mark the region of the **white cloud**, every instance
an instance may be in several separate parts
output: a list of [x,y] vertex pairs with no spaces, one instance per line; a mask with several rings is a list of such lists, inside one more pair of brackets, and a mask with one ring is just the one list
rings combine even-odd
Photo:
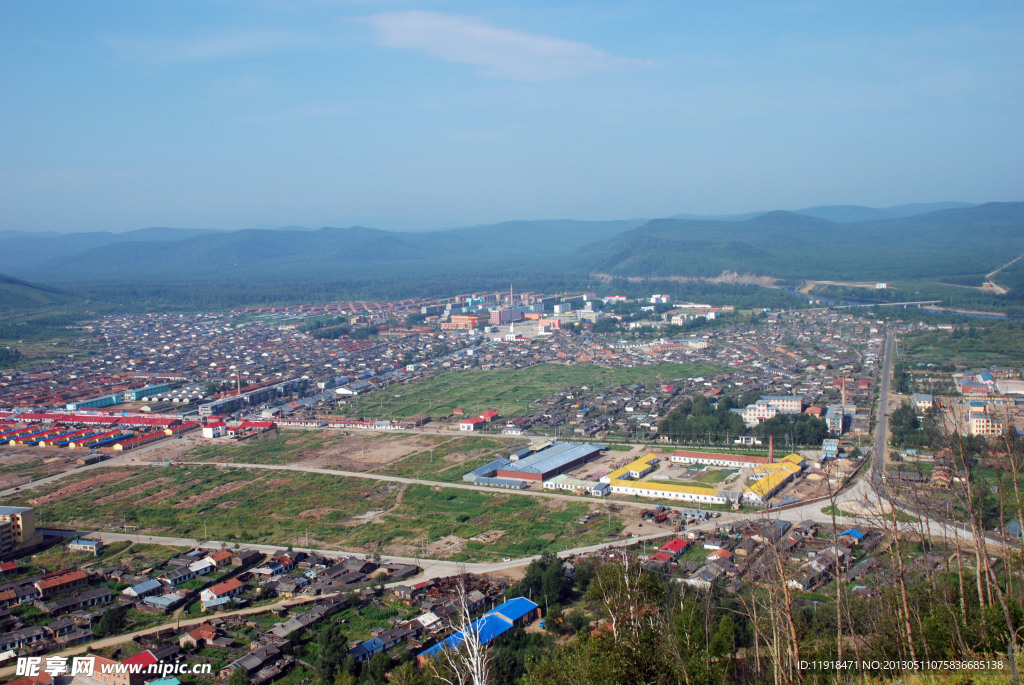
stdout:
[[417,50],[437,59],[476,66],[483,75],[522,81],[541,81],[563,79],[592,74],[620,71],[641,61],[616,57],[585,43],[511,30],[492,25],[478,18],[421,11],[404,11],[372,15],[366,19],[375,30],[378,44],[387,47]]
[[108,38],[107,42],[127,56],[156,62],[169,63],[212,60],[301,47],[310,43],[310,37],[299,33],[272,29],[250,29],[246,30],[232,30],[204,36],[177,40],[163,39]]

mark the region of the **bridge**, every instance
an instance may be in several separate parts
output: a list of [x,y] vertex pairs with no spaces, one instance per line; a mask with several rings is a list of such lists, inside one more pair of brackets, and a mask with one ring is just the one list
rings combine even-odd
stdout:
[[943,300],[924,300],[922,301],[888,302],[880,302],[860,304],[838,305],[834,307],[835,309],[859,307],[872,307],[876,306],[883,307],[917,307],[919,308],[931,306],[937,306],[942,304]]

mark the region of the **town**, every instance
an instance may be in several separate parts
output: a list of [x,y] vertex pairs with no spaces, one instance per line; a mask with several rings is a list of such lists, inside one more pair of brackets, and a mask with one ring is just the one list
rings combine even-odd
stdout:
[[[321,633],[343,623],[345,668],[368,678],[369,669],[428,668],[488,624],[484,645],[515,629],[553,635],[601,623],[585,609],[587,584],[600,565],[632,565],[691,592],[724,591],[739,598],[773,583],[809,598],[843,584],[851,596],[872,602],[898,577],[984,567],[1002,575],[1007,540],[1020,539],[1020,523],[986,521],[984,534],[1002,541],[1003,555],[989,556],[963,542],[948,517],[964,510],[951,496],[969,466],[937,441],[941,434],[996,441],[1019,424],[1024,382],[1012,366],[946,371],[897,363],[889,391],[893,336],[945,330],[938,325],[877,319],[846,309],[753,310],[590,293],[556,296],[511,291],[467,294],[445,299],[245,308],[223,314],[107,315],[83,325],[84,350],[4,374],[0,390],[0,557],[0,667],[28,657],[95,655],[95,664],[200,664],[206,671],[167,678],[132,676],[123,683],[296,682],[313,673]],[[532,569],[556,561],[564,584],[557,601],[584,603],[564,617],[529,594]],[[896,536],[916,535],[921,550],[934,535],[912,527],[926,519],[946,538],[941,554],[901,552]],[[56,683],[65,672],[56,670],[16,682]],[[265,526],[256,511],[272,512]]]

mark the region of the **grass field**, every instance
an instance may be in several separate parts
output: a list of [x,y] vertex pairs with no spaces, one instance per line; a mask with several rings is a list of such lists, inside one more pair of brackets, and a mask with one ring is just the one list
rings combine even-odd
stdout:
[[697,475],[693,480],[700,483],[707,483],[709,484],[720,483],[727,479],[730,476],[738,472],[738,469],[723,469],[711,470],[709,469]]
[[310,430],[306,431],[284,431],[239,443],[197,446],[182,458],[187,461],[205,461],[213,459],[235,463],[289,464],[301,460],[307,452],[344,440],[347,434],[339,432],[330,432],[323,430]]
[[119,558],[122,554],[132,543],[125,541],[104,545],[98,558],[87,553],[70,551],[64,544],[56,545],[42,552],[33,555],[31,560],[33,564],[47,571],[53,571],[69,568],[79,568],[91,564],[104,565],[111,563],[115,558]]
[[356,398],[345,410],[346,415],[372,416],[381,419],[404,418],[420,415],[439,417],[448,415],[455,409],[462,409],[471,417],[490,409],[497,410],[504,418],[530,413],[529,405],[533,401],[570,386],[590,385],[597,392],[623,384],[641,383],[649,385],[713,373],[717,367],[700,364],[684,364],[615,369],[610,369],[593,365],[565,365],[548,363],[517,370],[471,371],[442,371],[429,379]]
[[[822,509],[822,513],[831,516],[834,510],[836,517],[845,517],[857,519],[866,519],[881,518],[878,516],[852,513],[833,506],[829,506]],[[921,520],[902,511],[896,511],[896,520],[901,523],[916,523]],[[891,514],[886,514],[885,520],[891,522],[892,517]]]
[[[601,517],[584,526],[575,522],[596,505],[508,494],[447,489],[442,486],[413,486],[317,474],[228,469],[213,466],[143,467],[133,471],[100,469],[4,500],[4,504],[21,504],[110,472],[124,473],[124,477],[107,483],[84,483],[77,492],[66,490],[58,499],[37,504],[37,520],[41,526],[74,527],[81,530],[120,530],[123,521],[138,527],[139,533],[249,543],[308,546],[373,551],[410,556],[449,535],[461,540],[439,556],[470,561],[494,559],[601,542],[622,531],[619,517]],[[505,531],[499,539],[487,544],[466,540],[489,530]]]

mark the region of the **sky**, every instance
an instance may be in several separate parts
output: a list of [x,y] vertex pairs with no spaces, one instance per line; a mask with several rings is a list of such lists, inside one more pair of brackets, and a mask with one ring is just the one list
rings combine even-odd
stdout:
[[153,226],[236,229],[258,226],[364,226],[403,230],[464,226],[520,219],[614,219],[731,213],[832,204],[887,206],[911,202],[1024,200],[1024,4],[1015,1],[753,2],[556,0],[512,2],[327,0],[76,1],[0,2],[0,231],[121,231]]

